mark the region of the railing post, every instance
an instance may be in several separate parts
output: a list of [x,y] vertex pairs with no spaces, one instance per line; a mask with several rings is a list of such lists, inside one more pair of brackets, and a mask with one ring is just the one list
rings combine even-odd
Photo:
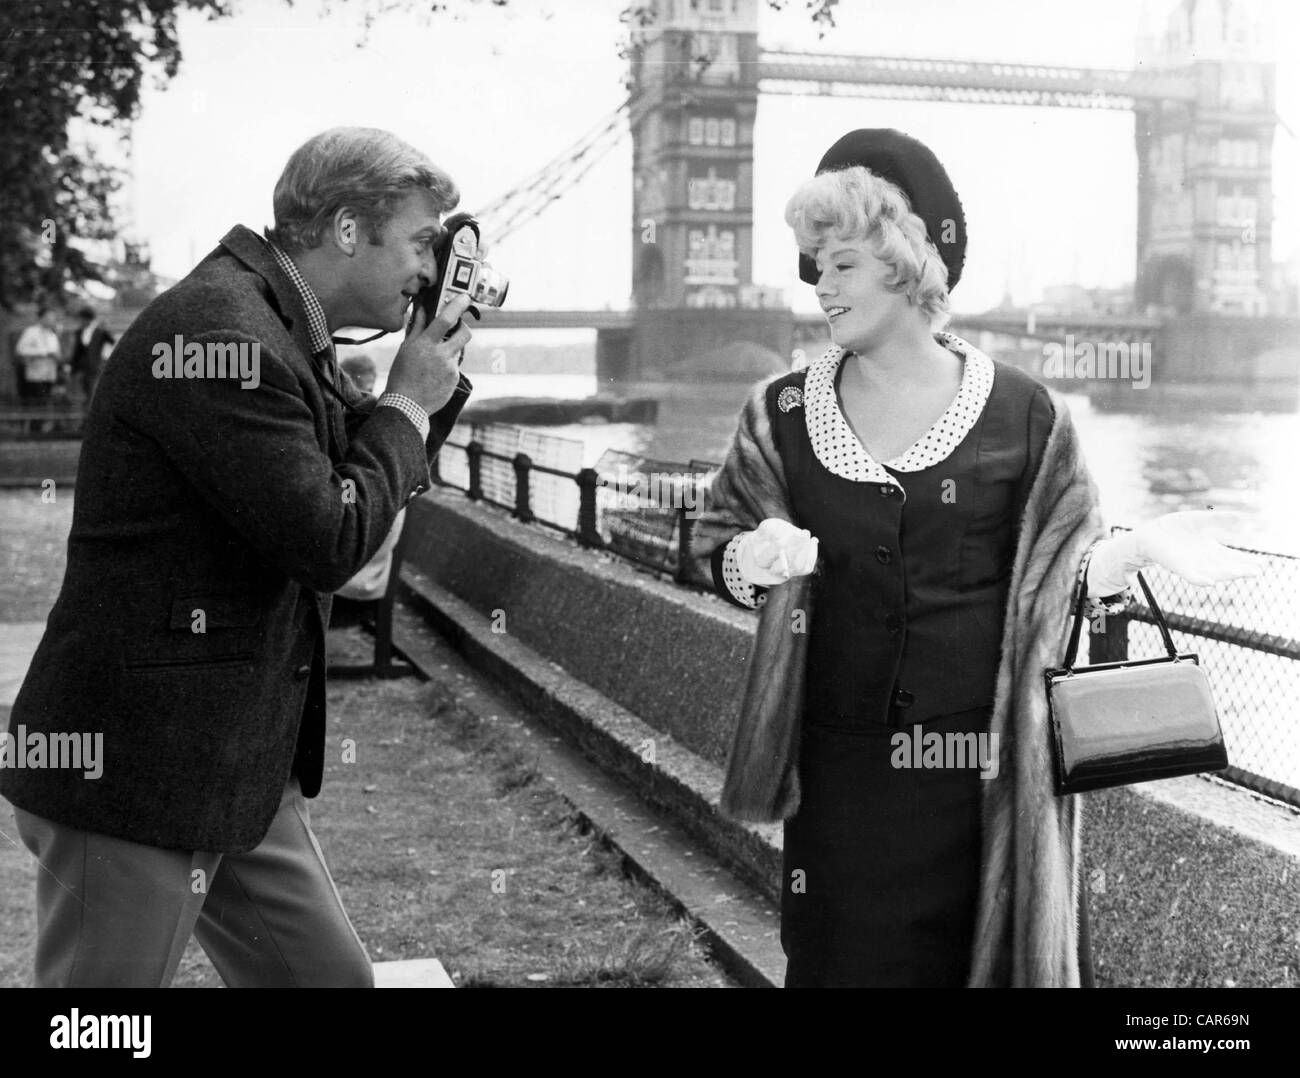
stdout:
[[478,500],[482,498],[481,472],[481,462],[484,451],[483,445],[476,440],[471,440],[466,447],[469,475],[468,497],[473,500]]
[[692,579],[690,546],[692,527],[688,509],[684,505],[678,508],[678,535],[677,564],[674,576],[675,583],[685,583]]
[[518,520],[526,523],[531,522],[535,519],[530,506],[530,478],[531,460],[529,456],[521,452],[516,454],[513,461],[516,479],[515,504],[514,514]]
[[599,483],[599,476],[595,469],[589,467],[581,469],[575,478],[580,490],[580,502],[578,518],[578,540],[584,547],[601,547],[603,543],[597,527],[596,494]]

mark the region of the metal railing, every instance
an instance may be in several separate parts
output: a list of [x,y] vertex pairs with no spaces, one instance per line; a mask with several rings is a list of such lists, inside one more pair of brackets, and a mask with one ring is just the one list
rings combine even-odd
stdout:
[[691,527],[707,475],[719,466],[711,461],[669,462],[612,450],[606,452],[594,467],[580,467],[584,444],[504,424],[471,424],[467,431],[458,426],[435,463],[435,481],[461,490],[471,497],[510,511],[520,521],[543,525],[576,539],[583,546],[608,550],[646,569],[692,587],[704,587],[690,572],[689,548]]
[[[500,424],[476,424],[455,430],[439,456],[434,480],[511,512],[516,519],[553,528],[587,547],[607,550],[647,570],[698,590],[713,590],[692,571],[689,548],[694,512],[715,464],[708,461],[668,462],[615,451],[606,452],[594,467],[581,467],[583,443]],[[1242,786],[1300,808],[1300,557],[1252,550],[1268,563],[1264,575],[1202,590],[1157,567],[1144,572],[1164,611],[1178,650],[1198,653],[1213,689],[1232,765],[1219,776]],[[1089,637],[1091,662],[1162,654],[1159,632],[1146,606],[1135,603],[1125,614],[1106,617],[1103,631]]]

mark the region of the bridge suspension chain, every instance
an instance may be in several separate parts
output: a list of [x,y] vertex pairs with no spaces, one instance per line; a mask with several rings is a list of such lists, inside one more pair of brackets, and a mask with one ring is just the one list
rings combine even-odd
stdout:
[[618,143],[649,109],[647,102],[629,97],[572,145],[506,192],[481,208],[476,215],[486,223],[486,232],[495,244],[541,213],[545,208],[568,192]]

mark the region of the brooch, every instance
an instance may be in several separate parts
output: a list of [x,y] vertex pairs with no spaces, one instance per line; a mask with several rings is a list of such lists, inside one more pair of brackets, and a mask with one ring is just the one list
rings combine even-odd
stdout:
[[787,413],[793,409],[803,405],[803,392],[798,386],[787,386],[779,393],[777,403],[779,408],[783,413]]

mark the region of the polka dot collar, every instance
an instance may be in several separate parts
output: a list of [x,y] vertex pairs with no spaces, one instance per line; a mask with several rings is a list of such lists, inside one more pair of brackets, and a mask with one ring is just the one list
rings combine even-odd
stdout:
[[[834,379],[846,352],[835,345],[808,367],[804,392],[806,425],[815,456],[832,474],[857,482],[890,483],[899,485],[880,462],[875,461],[852,430],[840,407]],[[984,353],[955,335],[941,331],[935,339],[964,360],[963,378],[957,396],[934,425],[903,454],[883,463],[898,472],[914,472],[929,468],[947,458],[966,436],[983,411],[993,382],[994,364]]]

